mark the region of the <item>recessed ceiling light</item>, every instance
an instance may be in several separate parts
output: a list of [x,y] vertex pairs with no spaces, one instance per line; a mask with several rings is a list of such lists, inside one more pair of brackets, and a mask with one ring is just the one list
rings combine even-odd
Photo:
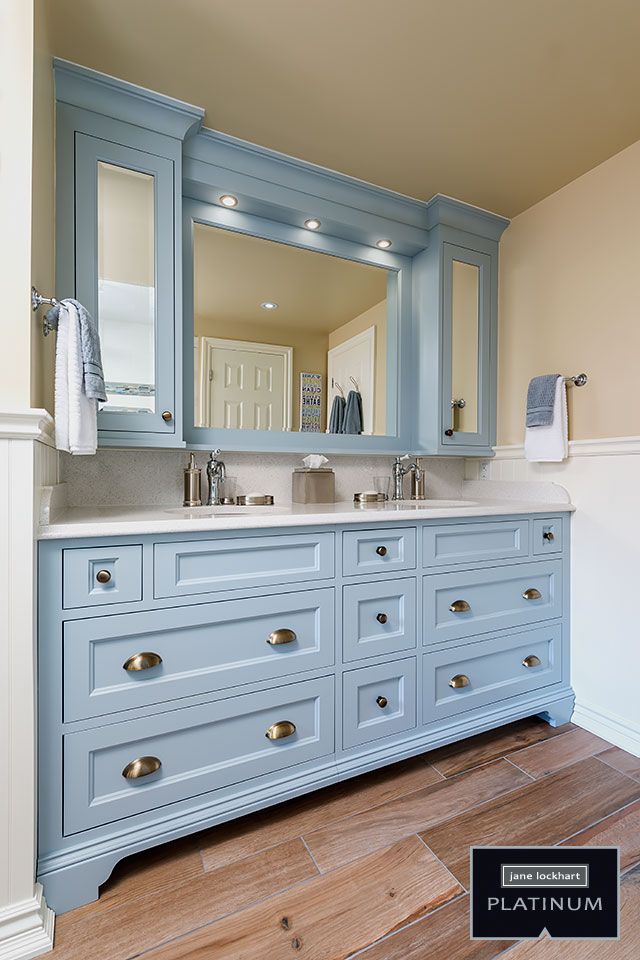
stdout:
[[376,246],[381,249],[389,249],[392,245],[392,241],[388,239],[381,239],[376,242]]
[[304,225],[307,229],[312,230],[318,230],[321,225],[321,221],[316,218],[312,218],[305,220]]
[[265,301],[260,304],[260,307],[266,310],[274,310],[278,308],[278,304],[274,302],[270,301]]
[[238,198],[229,194],[225,194],[220,197],[220,203],[226,207],[232,208],[238,206]]

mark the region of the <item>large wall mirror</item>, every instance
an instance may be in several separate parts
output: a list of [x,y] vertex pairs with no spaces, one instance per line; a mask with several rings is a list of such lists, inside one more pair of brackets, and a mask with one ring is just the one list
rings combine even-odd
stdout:
[[203,428],[380,437],[396,434],[396,402],[398,317],[397,270],[199,222],[193,222],[193,405],[195,426]]

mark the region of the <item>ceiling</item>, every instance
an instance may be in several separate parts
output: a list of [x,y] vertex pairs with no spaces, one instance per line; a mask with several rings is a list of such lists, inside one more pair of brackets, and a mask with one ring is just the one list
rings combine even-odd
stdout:
[[636,0],[321,0],[179,0],[49,0],[50,30],[54,54],[205,107],[207,126],[422,199],[441,192],[512,217],[640,138],[640,3]]
[[[336,329],[387,297],[387,270],[213,227],[196,224],[194,228],[195,300],[195,317],[215,319],[230,325],[226,335],[233,338],[233,322],[257,324],[266,328],[298,328],[324,334]],[[277,310],[266,310],[259,305],[267,300],[278,304]]]

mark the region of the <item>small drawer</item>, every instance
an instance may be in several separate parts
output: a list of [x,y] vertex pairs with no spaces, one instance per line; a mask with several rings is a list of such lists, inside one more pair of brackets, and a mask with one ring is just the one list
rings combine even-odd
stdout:
[[423,530],[423,567],[446,565],[478,563],[501,559],[513,559],[527,557],[529,553],[529,522],[525,520],[503,520],[494,522],[466,523],[443,525],[424,525]]
[[334,534],[329,532],[314,534],[298,534],[250,538],[237,537],[216,540],[156,543],[154,549],[154,594],[156,598],[162,598],[202,594],[276,584],[326,579],[334,577]]
[[440,643],[500,629],[510,628],[562,616],[562,563],[559,559],[504,567],[435,575],[424,577],[424,609],[423,642],[427,644]]
[[157,808],[334,753],[334,706],[333,677],[325,677],[265,691],[215,701],[66,735],[64,739],[64,834],[69,835]]
[[334,664],[334,588],[285,595],[218,602],[178,608],[71,621],[64,624],[64,717],[67,722],[160,703],[252,682],[275,679]]
[[558,553],[563,550],[563,530],[561,517],[551,519],[535,519],[533,522],[533,554],[540,555]]
[[63,605],[65,609],[138,601],[142,600],[142,545],[116,545],[115,546],[88,548],[73,548],[63,550]]
[[389,655],[416,647],[416,579],[399,579],[380,583],[351,585],[343,588],[343,660],[350,661],[382,655]]
[[555,625],[530,630],[519,634],[484,640],[426,654],[423,658],[423,672],[424,722],[429,723],[559,682],[561,678],[561,626]]
[[408,730],[416,726],[416,666],[414,657],[362,668],[343,673],[343,745],[345,749]]
[[416,565],[416,533],[414,528],[392,528],[381,525],[377,530],[346,531],[343,535],[343,572],[345,576],[372,574],[415,569]]

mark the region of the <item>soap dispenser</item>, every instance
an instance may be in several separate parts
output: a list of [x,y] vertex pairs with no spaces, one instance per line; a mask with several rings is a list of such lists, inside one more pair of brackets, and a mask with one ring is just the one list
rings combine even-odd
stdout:
[[184,498],[183,505],[186,507],[194,507],[202,505],[201,496],[201,470],[196,466],[195,455],[192,451],[189,455],[189,462],[184,471]]

